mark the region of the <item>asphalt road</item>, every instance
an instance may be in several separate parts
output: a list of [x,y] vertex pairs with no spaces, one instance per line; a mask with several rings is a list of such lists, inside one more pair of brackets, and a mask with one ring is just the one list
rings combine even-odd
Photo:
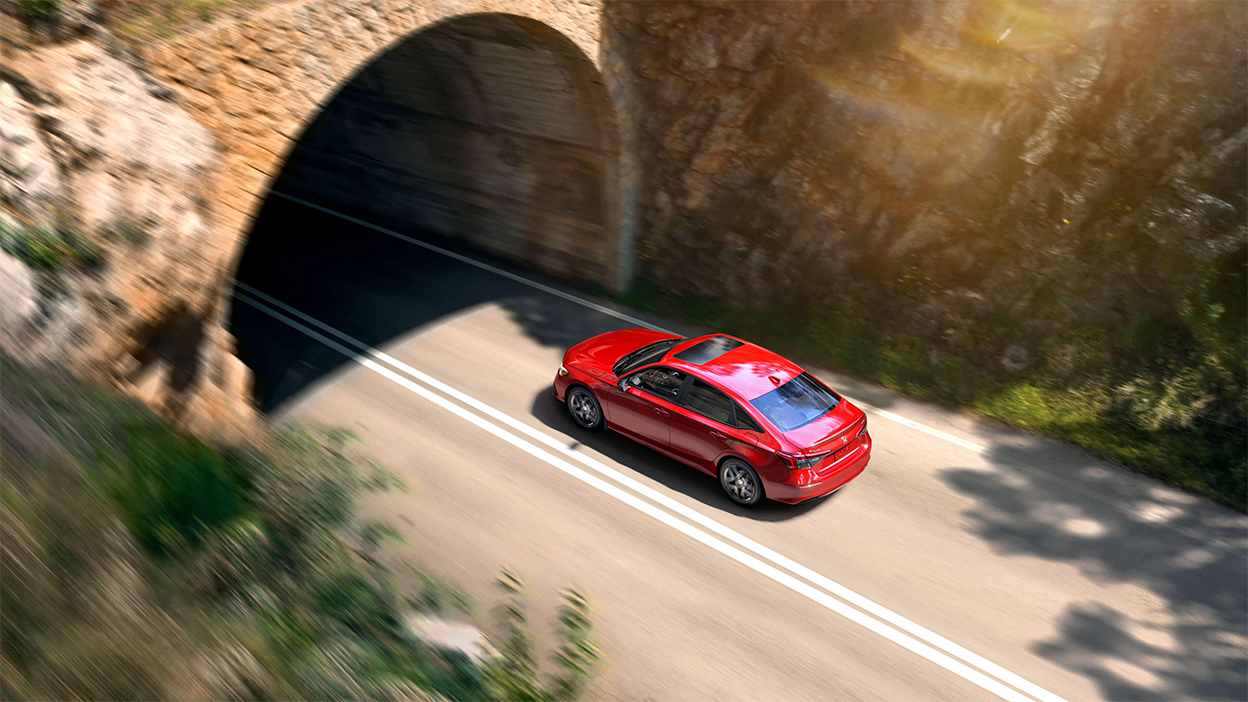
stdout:
[[[406,555],[467,588],[485,609],[497,599],[489,584],[505,565],[530,582],[533,617],[545,628],[563,587],[574,585],[591,595],[608,666],[595,694],[633,700],[701,700],[1248,699],[1248,521],[1241,515],[1095,460],[1071,448],[968,416],[911,401],[890,391],[811,369],[867,410],[875,443],[874,459],[863,476],[829,499],[795,507],[769,503],[751,512],[732,506],[712,479],[611,433],[582,433],[550,395],[551,381],[566,348],[591,334],[638,325],[609,312],[635,314],[525,274],[537,287],[500,273],[301,205],[271,197],[241,268],[231,326],[275,419],[347,427],[360,435],[378,461],[405,477],[412,488],[373,499],[367,509],[395,525],[407,538]],[[685,333],[698,331],[648,317],[644,321]]]

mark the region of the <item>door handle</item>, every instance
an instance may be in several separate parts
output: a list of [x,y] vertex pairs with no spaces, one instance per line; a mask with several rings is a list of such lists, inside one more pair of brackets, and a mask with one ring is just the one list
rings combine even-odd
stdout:
[[713,437],[724,440],[728,440],[729,436],[721,432],[712,429],[709,433]]
[[654,409],[655,413],[661,416],[669,416],[669,411],[665,409],[656,407]]

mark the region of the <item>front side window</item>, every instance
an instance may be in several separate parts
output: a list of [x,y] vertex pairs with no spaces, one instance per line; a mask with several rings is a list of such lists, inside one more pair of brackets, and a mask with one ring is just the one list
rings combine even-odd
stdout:
[[772,391],[754,400],[750,403],[780,430],[787,432],[805,425],[817,419],[836,407],[841,399],[807,373],[803,373]]
[[731,427],[733,420],[733,410],[732,401],[723,393],[704,382],[695,379],[688,392],[685,402],[685,407],[706,417]]
[[684,339],[672,339],[656,342],[623,356],[614,366],[613,371],[616,377],[622,377],[632,370],[659,360],[665,353],[684,341]]
[[686,374],[672,369],[659,367],[645,370],[630,377],[628,382],[635,387],[670,401],[675,402],[685,381]]

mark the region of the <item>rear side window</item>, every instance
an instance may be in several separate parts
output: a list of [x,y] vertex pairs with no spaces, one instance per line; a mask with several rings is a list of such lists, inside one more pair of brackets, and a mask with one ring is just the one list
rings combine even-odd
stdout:
[[736,424],[737,428],[761,433],[764,431],[751,416],[742,408],[734,403]]
[[661,367],[648,369],[630,377],[629,382],[639,388],[675,403],[687,375],[682,372]]
[[726,395],[702,381],[695,379],[688,392],[685,402],[685,407],[704,416],[728,426],[733,425],[733,403]]
[[791,431],[807,424],[824,415],[839,404],[840,398],[828,390],[809,374],[803,373],[772,391],[752,401],[750,403],[782,431]]

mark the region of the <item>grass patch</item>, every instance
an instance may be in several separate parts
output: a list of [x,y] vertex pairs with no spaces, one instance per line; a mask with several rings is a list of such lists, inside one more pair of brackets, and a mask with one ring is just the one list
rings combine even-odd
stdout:
[[69,227],[60,227],[54,230],[46,229],[18,230],[0,222],[0,248],[32,268],[47,271],[57,271],[73,268],[95,268],[103,264],[104,257],[100,249]]
[[274,0],[121,0],[110,5],[105,12],[106,22],[122,42],[134,49],[154,40],[166,39],[223,19],[239,17]]
[[[914,336],[887,333],[873,321],[835,310],[809,310],[779,313],[773,309],[727,306],[705,298],[667,294],[651,282],[643,281],[615,299],[637,309],[749,339],[794,358],[889,387],[923,400],[961,408],[1042,435],[1074,444],[1094,454],[1242,511],[1248,511],[1248,431],[1242,424],[1192,421],[1150,424],[1141,412],[1132,412],[1115,392],[1117,385],[1105,377],[1085,372],[1076,377],[1057,377],[1041,369],[1018,376],[998,371],[992,362],[946,351],[936,352],[930,341]],[[1166,368],[1158,367],[1136,372],[1157,374],[1149,383],[1164,386]]]

